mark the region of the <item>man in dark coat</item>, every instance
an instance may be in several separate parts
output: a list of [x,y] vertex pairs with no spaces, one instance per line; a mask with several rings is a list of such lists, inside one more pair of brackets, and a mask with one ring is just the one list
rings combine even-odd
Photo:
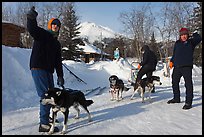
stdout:
[[[30,60],[30,67],[33,79],[36,87],[37,93],[40,98],[44,98],[44,94],[48,89],[49,88],[54,88],[54,84],[53,75],[55,69],[57,74],[58,79],[57,80],[57,84],[62,87],[64,83],[63,74],[61,55],[61,45],[57,39],[59,32],[59,31],[61,24],[59,20],[57,19],[52,18],[48,23],[48,30],[41,28],[37,25],[37,21],[36,18],[38,14],[35,10],[35,7],[32,7],[30,11],[27,14],[27,28],[30,34],[34,39],[34,41],[31,55]],[[47,132],[50,130],[51,126],[49,123],[50,105],[44,105],[40,104],[40,111],[39,113],[40,117],[40,121],[39,132]],[[54,131],[60,130],[56,127]]]
[[146,73],[147,79],[150,79],[152,75],[153,71],[157,70],[156,69],[157,62],[157,58],[154,52],[150,50],[148,46],[146,45],[144,45],[141,50],[143,54],[143,58],[141,63],[138,64],[138,67],[139,71],[136,79],[136,83],[140,82],[141,79]]
[[169,67],[171,68],[174,67],[172,75],[172,81],[173,95],[174,93],[173,99],[172,99],[167,102],[168,104],[175,103],[180,103],[180,92],[179,83],[182,76],[183,76],[185,83],[186,93],[186,97],[185,104],[183,107],[183,109],[189,109],[192,107],[193,95],[193,87],[192,78],[193,58],[193,53],[195,48],[201,41],[202,40],[199,34],[197,33],[193,33],[192,37],[189,38],[189,32],[187,28],[181,28],[179,32],[180,38],[179,36],[179,40],[176,41],[174,46],[173,55],[170,61]]

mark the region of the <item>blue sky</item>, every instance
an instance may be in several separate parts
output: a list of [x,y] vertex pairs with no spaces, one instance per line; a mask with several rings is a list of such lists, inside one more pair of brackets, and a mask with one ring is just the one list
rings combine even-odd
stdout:
[[[134,8],[141,7],[148,4],[151,4],[152,11],[154,15],[160,11],[165,2],[75,2],[77,16],[79,16],[79,22],[83,22],[87,21],[96,23],[97,25],[101,25],[109,28],[116,32],[122,33],[124,27],[119,19],[120,13],[125,12],[129,12]],[[14,5],[18,2],[9,2],[8,1],[9,5]]]
[[[77,13],[80,18],[80,20],[81,22],[88,21],[96,23],[98,25],[100,25],[108,27],[114,31],[118,32],[122,32],[123,28],[122,24],[119,19],[120,13],[125,12],[129,12],[132,8],[136,7],[140,7],[145,5],[149,2],[76,2],[77,12]],[[150,4],[153,6],[153,10],[157,10],[162,7],[163,4],[160,2],[154,2]]]
[[[79,16],[79,22],[82,22],[87,21],[96,23],[97,25],[101,25],[109,28],[116,32],[121,32],[122,34],[123,28],[121,21],[119,19],[120,13],[125,12],[130,12],[131,9],[135,7],[140,7],[150,3],[150,2],[75,2],[77,16]],[[161,8],[162,6],[162,2],[151,2],[152,7],[153,7],[153,11],[155,9]],[[8,6],[16,6],[14,5],[18,2],[8,2],[6,3],[10,5]]]

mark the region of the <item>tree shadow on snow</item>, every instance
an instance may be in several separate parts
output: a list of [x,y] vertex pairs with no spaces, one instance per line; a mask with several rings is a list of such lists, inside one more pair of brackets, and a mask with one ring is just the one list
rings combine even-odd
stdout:
[[[111,106],[105,106],[103,110],[89,111],[91,112],[92,120],[91,122],[88,122],[86,113],[82,113],[81,116],[82,117],[78,120],[75,120],[68,124],[68,132],[73,131],[80,128],[88,126],[94,124],[106,121],[107,122],[111,122],[114,120],[124,117],[128,117],[134,115],[136,115],[142,112],[149,111],[142,106],[146,105],[150,105],[150,104],[159,102],[164,101],[164,104],[168,105],[167,102],[168,100],[173,98],[173,93],[171,85],[166,87],[156,87],[155,91],[157,92],[151,94],[152,102],[149,102],[146,97],[145,99],[146,99],[145,103],[143,103],[141,102],[141,98],[138,94],[138,93],[135,94],[135,98],[132,100],[130,100],[131,95],[125,96],[124,94],[124,98],[122,101],[118,102],[111,102],[116,104],[113,105],[112,103]],[[193,101],[194,101],[198,102],[196,101],[202,100],[202,95],[194,95],[194,97]],[[181,98],[185,98],[185,87],[183,91],[183,89],[181,89]],[[199,103],[195,104],[195,102],[193,103],[193,107],[196,107],[202,105],[202,103]],[[180,103],[184,103],[186,101],[184,100]],[[73,118],[73,116],[70,116],[70,118]],[[129,101],[131,103],[126,103]]]

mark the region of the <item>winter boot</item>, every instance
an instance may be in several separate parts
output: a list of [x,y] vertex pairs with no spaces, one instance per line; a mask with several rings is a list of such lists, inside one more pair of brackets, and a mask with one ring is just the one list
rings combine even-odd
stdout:
[[176,103],[180,103],[180,99],[174,99],[174,98],[170,100],[166,103],[169,104]]
[[182,109],[186,110],[192,108],[192,105],[188,104],[185,104]]
[[[51,125],[50,124],[46,125],[44,124],[40,124],[39,128],[39,132],[49,132],[49,131],[51,127]],[[59,132],[59,130],[56,126],[54,129],[54,132]]]

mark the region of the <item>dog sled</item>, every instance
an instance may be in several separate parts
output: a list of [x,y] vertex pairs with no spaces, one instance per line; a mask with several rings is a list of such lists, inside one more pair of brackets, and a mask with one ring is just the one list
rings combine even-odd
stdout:
[[130,84],[135,83],[139,70],[137,67],[138,63],[139,62],[132,62],[131,65],[131,69],[130,76],[128,80],[129,84],[127,85],[132,85]]

